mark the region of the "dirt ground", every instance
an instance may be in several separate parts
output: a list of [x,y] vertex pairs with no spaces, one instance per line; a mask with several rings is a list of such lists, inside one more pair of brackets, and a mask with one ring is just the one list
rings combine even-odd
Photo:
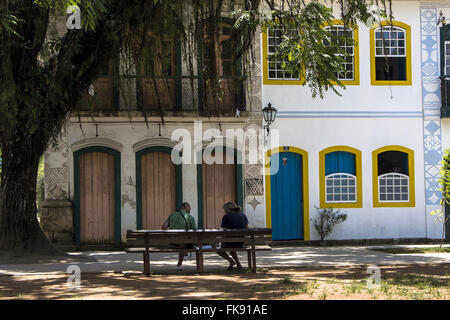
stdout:
[[58,274],[16,275],[0,275],[0,299],[324,299],[431,299],[450,300],[450,264],[440,265],[380,267],[381,282],[379,287],[370,289],[367,285],[368,274],[367,268],[357,267],[346,267],[332,268],[328,267],[310,268],[260,269],[256,275],[245,271],[227,272],[201,275],[189,274],[155,274],[150,277],[146,277],[139,273],[82,273],[80,289],[68,288],[66,282],[68,275]]

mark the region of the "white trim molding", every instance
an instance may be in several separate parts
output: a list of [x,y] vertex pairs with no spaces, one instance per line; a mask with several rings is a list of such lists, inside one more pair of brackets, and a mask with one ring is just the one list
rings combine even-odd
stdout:
[[148,138],[144,140],[138,142],[133,145],[133,152],[138,152],[146,148],[151,147],[159,146],[173,148],[179,143],[168,138],[159,137],[155,137],[153,138]]
[[87,147],[100,146],[108,147],[117,151],[122,152],[123,146],[122,144],[116,141],[110,139],[104,138],[100,138],[97,137],[93,138],[89,138],[77,141],[72,144],[71,147],[72,152],[74,152],[78,150],[83,149]]

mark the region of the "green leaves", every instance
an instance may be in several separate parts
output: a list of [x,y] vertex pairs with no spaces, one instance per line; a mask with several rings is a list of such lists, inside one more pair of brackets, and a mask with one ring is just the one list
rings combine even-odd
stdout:
[[13,33],[14,35],[18,36],[18,35],[15,30],[15,27],[20,21],[17,17],[6,11],[4,8],[0,7],[0,33],[7,32]]
[[440,203],[443,209],[444,210],[439,209],[430,213],[436,222],[442,224],[442,231],[441,244],[440,246],[441,248],[444,240],[445,232],[445,227],[447,223],[450,219],[450,215],[445,215],[446,206],[450,204],[450,149],[446,149],[443,156],[442,165],[440,171],[440,177],[439,182],[441,186],[440,190],[442,194],[441,198]]
[[442,165],[440,171],[440,177],[439,182],[441,185],[441,189],[440,189],[442,193],[441,204],[442,205],[444,206],[450,204],[450,149],[446,149],[443,156]]
[[330,208],[325,208],[321,209],[317,207],[315,207],[319,212],[318,217],[314,219],[313,223],[316,230],[320,236],[322,241],[323,240],[332,233],[336,225],[346,221],[347,217],[347,214],[341,213],[339,209],[337,210]]
[[[82,16],[82,20],[81,24],[84,31],[95,30],[96,24],[98,19],[106,10],[104,0],[92,0],[90,1],[84,1],[83,4],[79,3],[78,5],[81,9]],[[70,0],[76,2],[80,2],[80,0]]]
[[[355,43],[351,37],[344,37],[336,41],[330,41],[331,33],[324,29],[324,25],[335,19],[340,18],[349,29],[358,22],[366,23],[372,15],[370,6],[374,4],[381,6],[380,11],[384,13],[389,12],[388,7],[390,0],[367,1],[363,0],[347,0],[321,1],[313,0],[308,2],[300,1],[265,1],[271,11],[255,10],[242,10],[237,12],[235,27],[241,29],[245,25],[253,25],[258,24],[265,30],[280,30],[283,36],[276,53],[272,56],[275,61],[283,61],[282,68],[287,72],[294,75],[299,75],[306,85],[310,87],[313,97],[319,96],[323,97],[325,91],[331,90],[338,94],[336,87],[345,88],[338,76],[339,72],[343,71],[343,63],[350,54],[339,46],[339,42],[345,41],[349,45]],[[333,5],[340,10],[340,16],[335,16],[332,9]]]

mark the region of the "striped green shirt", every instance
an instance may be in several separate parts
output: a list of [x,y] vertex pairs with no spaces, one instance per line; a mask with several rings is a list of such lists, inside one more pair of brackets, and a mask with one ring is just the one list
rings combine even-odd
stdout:
[[[171,230],[177,229],[175,230],[197,230],[196,222],[195,221],[194,217],[190,215],[190,214],[183,210],[181,210],[171,214],[166,221],[168,225]],[[188,225],[186,229],[186,221]]]

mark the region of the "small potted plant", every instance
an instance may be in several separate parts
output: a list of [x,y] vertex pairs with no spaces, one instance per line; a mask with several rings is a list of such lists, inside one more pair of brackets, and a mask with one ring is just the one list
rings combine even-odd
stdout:
[[332,208],[323,208],[323,209],[316,207],[319,212],[318,217],[314,221],[314,226],[316,230],[320,236],[321,240],[318,244],[322,246],[328,245],[325,240],[333,231],[336,225],[343,222],[347,219],[347,214],[341,213],[340,210],[336,210]]

